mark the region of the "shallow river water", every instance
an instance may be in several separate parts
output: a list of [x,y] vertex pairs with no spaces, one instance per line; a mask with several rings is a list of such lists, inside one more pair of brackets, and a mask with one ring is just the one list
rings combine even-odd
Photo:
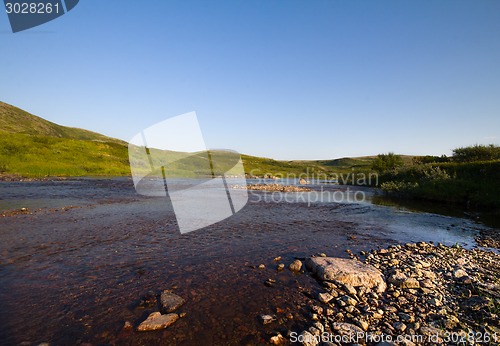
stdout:
[[[379,198],[373,190],[332,185],[313,186],[315,198],[302,199],[293,193],[281,199],[275,194],[252,191],[247,205],[234,216],[208,227],[185,234],[179,232],[171,204],[166,198],[150,198],[137,195],[130,179],[83,179],[37,182],[0,182],[0,345],[36,345],[45,342],[55,345],[93,344],[136,345],[245,345],[266,344],[273,331],[299,330],[304,324],[309,298],[319,287],[313,278],[304,274],[295,275],[288,271],[278,272],[273,259],[279,255],[287,266],[292,260],[321,252],[331,256],[348,257],[347,250],[357,253],[390,244],[421,241],[431,241],[475,247],[474,237],[484,226],[466,218],[411,211],[400,207],[374,204]],[[143,309],[137,306],[141,296],[151,290],[157,292],[170,289],[187,300],[178,312],[186,312],[185,316],[165,330],[143,333],[122,330],[125,320],[136,326],[154,309]],[[294,318],[281,318],[279,325],[263,326],[259,321],[259,314],[277,314],[279,318],[292,313]],[[277,280],[275,287],[268,287],[263,284],[269,278]],[[259,264],[265,264],[267,269],[258,269]]]

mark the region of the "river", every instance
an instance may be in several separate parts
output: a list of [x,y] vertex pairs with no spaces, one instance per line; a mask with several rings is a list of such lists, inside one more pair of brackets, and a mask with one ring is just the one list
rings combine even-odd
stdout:
[[[152,344],[183,345],[215,344],[244,345],[266,344],[272,329],[259,323],[258,315],[268,313],[286,316],[288,312],[304,311],[280,322],[283,333],[303,327],[310,295],[318,290],[318,283],[308,275],[276,271],[276,256],[287,265],[294,259],[321,253],[342,257],[391,244],[422,241],[441,242],[448,245],[476,246],[474,239],[478,232],[488,227],[468,218],[416,211],[396,204],[385,205],[373,189],[325,185],[311,186],[313,190],[306,199],[293,193],[286,196],[251,190],[248,204],[233,216],[208,227],[184,234],[179,232],[172,206],[168,199],[138,196],[129,178],[105,179],[89,178],[24,182],[0,182],[0,344],[8,345],[49,343],[55,345],[93,344],[140,345]],[[126,320],[137,326],[153,309],[138,308],[139,298],[150,290],[157,292],[169,288],[187,300],[180,310],[187,315],[165,330],[142,333],[121,330]],[[264,283],[269,277],[277,280],[275,287],[267,287]],[[267,269],[257,269],[263,263]]]

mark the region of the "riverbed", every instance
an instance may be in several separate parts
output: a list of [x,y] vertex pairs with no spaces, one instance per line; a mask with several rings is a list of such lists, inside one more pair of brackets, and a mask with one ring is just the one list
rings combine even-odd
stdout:
[[[94,344],[138,345],[147,344],[182,345],[214,344],[245,345],[266,344],[271,330],[260,322],[259,314],[294,315],[282,324],[287,330],[300,330],[307,322],[300,310],[307,305],[308,296],[317,290],[317,283],[308,275],[276,270],[275,258],[287,265],[294,260],[322,252],[330,256],[344,257],[391,244],[422,241],[473,248],[479,231],[490,228],[468,218],[416,211],[397,205],[379,205],[380,197],[373,189],[325,185],[311,185],[314,194],[307,197],[291,193],[286,196],[251,190],[248,204],[233,216],[210,226],[184,234],[180,234],[171,202],[166,198],[139,196],[129,178],[95,179],[90,178],[23,182],[0,182],[0,339],[2,345],[49,343],[55,345]],[[153,310],[137,306],[141,296],[151,290],[157,293],[169,288],[187,301],[179,310],[186,315],[166,330],[142,333],[122,329],[126,320],[136,327]],[[264,284],[270,277],[277,283],[270,288]]]

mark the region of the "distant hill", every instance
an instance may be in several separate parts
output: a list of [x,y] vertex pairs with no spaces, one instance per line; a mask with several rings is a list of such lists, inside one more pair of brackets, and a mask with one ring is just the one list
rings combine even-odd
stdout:
[[82,129],[63,126],[56,124],[34,115],[16,107],[0,101],[0,130],[12,133],[43,136],[62,138],[94,141],[120,143],[126,145],[127,143],[121,140],[105,136],[97,133]]
[[[0,175],[11,175],[31,177],[62,176],[119,176],[130,175],[128,156],[128,143],[124,141],[86,130],[58,125],[6,103],[0,102]],[[304,175],[322,177],[328,176],[332,173],[347,173],[358,170],[368,170],[374,157],[347,158],[313,161],[283,161],[246,155],[241,155],[246,173],[255,176],[273,175],[271,176]],[[199,168],[189,165],[183,168],[184,172],[197,170]]]
[[86,130],[58,125],[6,103],[0,102],[0,176],[46,177],[51,176],[115,176],[130,175],[128,160],[127,142]]

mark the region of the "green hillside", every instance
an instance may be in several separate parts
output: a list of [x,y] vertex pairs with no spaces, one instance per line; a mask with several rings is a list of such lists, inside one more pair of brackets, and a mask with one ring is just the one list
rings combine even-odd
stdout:
[[[128,148],[128,143],[90,131],[58,125],[13,106],[0,101],[0,176],[10,175],[28,177],[73,176],[123,176],[130,175]],[[282,161],[246,155],[242,155],[245,171],[248,175],[261,177],[265,175],[277,176],[304,175],[319,177],[329,177],[332,172],[339,173],[355,170],[368,169],[374,157],[351,158],[317,161]],[[188,172],[199,172],[202,165],[200,160],[189,160],[169,167],[186,176]]]
[[101,142],[85,140],[77,140],[62,138],[11,133],[0,131],[0,174],[9,174],[27,177],[66,176],[87,176],[104,175],[117,176],[130,174],[128,163],[127,146],[113,142]]
[[53,137],[84,140],[108,142],[120,143],[126,145],[126,142],[83,129],[61,126],[46,120],[13,106],[0,101],[0,130],[11,133]]
[[128,165],[127,143],[123,141],[86,130],[58,125],[6,103],[0,102],[0,174],[5,174],[31,177],[104,175],[124,175],[131,174]]

